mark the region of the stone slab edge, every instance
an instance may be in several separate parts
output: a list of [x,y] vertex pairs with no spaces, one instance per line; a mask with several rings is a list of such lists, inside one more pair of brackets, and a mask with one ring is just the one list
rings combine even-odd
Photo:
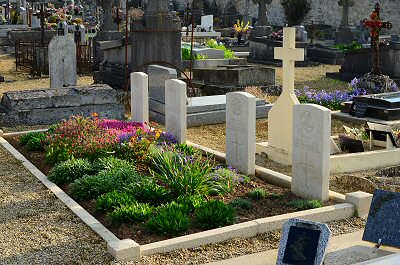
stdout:
[[[17,160],[21,161],[23,166],[28,170],[40,181],[75,214],[88,226],[96,233],[107,242],[107,251],[116,259],[120,261],[134,261],[140,259],[140,245],[131,239],[121,240],[119,239],[111,232],[77,203],[55,184],[49,180],[45,175],[30,162],[10,144],[2,137],[0,137],[0,144],[14,156]],[[6,135],[12,135],[16,136],[18,133],[3,134]],[[26,134],[28,132],[22,132]]]

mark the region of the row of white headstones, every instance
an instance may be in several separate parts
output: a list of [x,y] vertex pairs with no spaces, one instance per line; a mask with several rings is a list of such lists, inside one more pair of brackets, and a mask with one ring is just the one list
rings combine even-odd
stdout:
[[[329,169],[330,151],[331,111],[318,105],[306,104],[294,104],[292,108],[287,106],[293,118],[289,120],[281,119],[279,123],[289,123],[294,125],[288,127],[291,131],[293,147],[292,154],[292,192],[301,197],[318,199],[326,202],[329,198]],[[234,167],[244,174],[254,175],[256,171],[255,161],[256,151],[256,99],[253,95],[243,92],[227,93],[226,104],[226,164]],[[185,82],[175,79],[165,81],[165,116],[166,132],[172,135],[180,143],[186,143],[187,131],[186,109],[187,103],[187,86]],[[294,47],[295,32],[293,28],[285,28],[283,32],[286,36],[283,48],[279,48],[275,51],[276,57],[284,61],[284,80],[282,97],[295,98],[294,91],[294,61],[302,58],[303,51]],[[141,72],[131,73],[131,94],[132,120],[141,123],[149,123],[149,116],[148,75]]]

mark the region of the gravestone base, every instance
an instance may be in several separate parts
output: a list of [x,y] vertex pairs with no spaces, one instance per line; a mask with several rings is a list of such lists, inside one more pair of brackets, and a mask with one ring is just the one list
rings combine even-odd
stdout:
[[112,119],[124,119],[124,106],[120,102],[120,96],[117,91],[106,85],[93,85],[93,86],[52,89],[5,92],[0,105],[0,126],[6,126],[29,125],[47,125],[60,122],[65,119],[69,119],[73,115],[91,116],[95,112],[101,117]]
[[272,27],[270,26],[255,26],[253,36],[256,37],[262,37],[269,36],[273,31]]
[[344,61],[344,52],[340,50],[320,45],[316,45],[313,47],[311,47],[307,49],[307,55],[309,60],[313,62],[317,62],[326,64],[337,65],[341,65]]
[[267,155],[268,159],[269,159],[275,162],[285,165],[291,165],[292,163],[292,153],[289,152],[285,150],[271,146],[270,146],[268,142],[265,142],[261,143],[257,143],[256,146],[256,152],[257,154],[261,154],[263,153]]
[[336,32],[335,33],[335,45],[342,44],[350,44],[354,39],[353,32],[352,34],[351,28],[347,27],[343,28],[338,28],[340,29]]
[[[218,96],[208,96],[202,97],[188,98],[187,115],[187,126],[192,127],[205,125],[218,124],[225,123],[226,119],[226,95],[220,95]],[[165,124],[165,103],[158,101],[154,99],[150,98],[149,105],[150,110],[149,114],[151,120],[161,124]],[[267,118],[269,110],[272,108],[272,104],[268,104],[263,100],[256,100],[256,114],[257,118]]]

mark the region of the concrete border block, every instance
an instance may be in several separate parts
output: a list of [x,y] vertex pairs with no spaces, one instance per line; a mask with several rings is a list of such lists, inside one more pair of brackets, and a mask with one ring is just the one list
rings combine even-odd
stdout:
[[157,242],[144,245],[141,246],[142,254],[145,255],[152,255],[152,254],[169,252],[174,250],[192,248],[214,243],[222,242],[232,238],[244,238],[253,237],[257,235],[258,231],[258,225],[256,221],[250,221],[229,226],[206,231],[162,241]]
[[136,261],[140,260],[141,256],[141,254],[140,245],[134,241],[130,239],[126,239],[124,240],[120,240],[116,241],[108,242],[107,247],[107,251],[118,261]]
[[361,191],[356,191],[358,192],[348,193],[346,195],[346,202],[350,203],[354,205],[357,212],[357,216],[363,219],[367,219],[372,201],[373,196],[372,194]]

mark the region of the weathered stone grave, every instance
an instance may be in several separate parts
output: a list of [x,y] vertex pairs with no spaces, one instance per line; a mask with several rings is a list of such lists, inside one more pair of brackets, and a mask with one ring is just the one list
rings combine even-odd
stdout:
[[180,143],[185,143],[186,141],[187,130],[186,111],[186,97],[187,87],[186,83],[180,80],[175,79],[173,80],[167,80],[166,83],[165,98],[166,104],[165,106],[166,110],[165,115],[166,131],[173,136]]
[[226,120],[226,164],[232,166],[242,173],[248,175],[255,175],[255,153],[256,131],[256,98],[248,93],[242,92],[227,93]]
[[373,197],[369,213],[368,218],[363,237],[363,240],[376,243],[380,245],[384,245],[396,247],[400,247],[400,228],[399,224],[400,220],[400,213],[398,209],[400,209],[400,193],[381,190],[376,190]]
[[59,88],[69,86],[77,86],[76,49],[76,45],[73,39],[67,35],[65,36],[57,36],[52,39],[49,45],[48,55],[49,61],[50,87],[53,88]]
[[55,89],[32,90],[9,92],[5,92],[1,101],[0,108],[0,125],[5,126],[52,124],[56,123],[68,118],[73,115],[78,115],[91,116],[94,112],[99,114],[100,117],[106,117],[112,119],[124,119],[124,108],[117,91],[106,85],[93,85],[84,87],[72,87]]
[[285,223],[283,227],[279,250],[278,252],[277,265],[292,264],[302,264],[323,265],[327,247],[332,233],[326,224],[297,219],[291,219]]
[[329,201],[329,195],[330,160],[331,136],[331,111],[324,107],[318,105],[308,104],[301,104],[293,106],[293,143],[292,166],[292,175],[291,192],[301,197],[315,199],[322,201]]

